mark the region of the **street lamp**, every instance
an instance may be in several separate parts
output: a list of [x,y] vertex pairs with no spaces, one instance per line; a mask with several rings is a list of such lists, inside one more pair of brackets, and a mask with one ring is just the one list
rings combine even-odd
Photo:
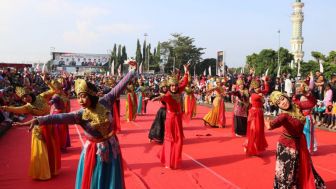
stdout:
[[[146,56],[147,54],[147,59],[148,63],[147,61],[148,65],[147,71],[149,74],[149,54],[146,49],[148,48],[146,46],[145,48],[145,56],[144,54],[145,58],[146,61]],[[146,33],[144,33],[145,40],[146,42],[146,37],[149,35]]]
[[280,62],[280,30],[278,30],[278,70],[277,77],[280,77],[280,65],[281,67]]

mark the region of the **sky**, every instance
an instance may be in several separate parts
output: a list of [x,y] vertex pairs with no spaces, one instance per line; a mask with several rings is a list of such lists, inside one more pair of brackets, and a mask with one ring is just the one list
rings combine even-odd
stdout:
[[[0,62],[22,63],[45,62],[51,58],[50,53],[52,49],[59,52],[93,53],[104,54],[109,52],[115,43],[125,45],[129,56],[134,58],[137,38],[142,43],[145,38],[143,34],[148,33],[147,40],[154,46],[161,42],[171,39],[171,33],[177,33],[194,38],[196,46],[205,48],[203,58],[215,58],[217,51],[221,50],[225,51],[225,62],[230,67],[238,67],[244,65],[247,55],[259,52],[263,49],[278,49],[280,36],[280,47],[290,48],[292,3],[296,0],[174,0],[50,0],[0,0]],[[310,51],[319,51],[325,54],[336,49],[336,0],[301,0],[305,3],[304,10],[303,34],[304,40],[303,49],[305,53],[304,61],[312,59]],[[281,31],[279,36],[277,30]]]

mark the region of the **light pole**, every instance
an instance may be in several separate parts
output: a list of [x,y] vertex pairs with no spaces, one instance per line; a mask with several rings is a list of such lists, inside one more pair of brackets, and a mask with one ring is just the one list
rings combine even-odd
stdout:
[[[148,62],[147,63],[148,68],[147,66],[147,72],[149,72],[149,53],[147,51],[147,47],[143,47],[145,48],[145,56],[144,54],[145,58],[146,61],[146,57]],[[146,43],[146,37],[149,35],[146,33],[144,33],[145,41]]]
[[278,31],[278,70],[277,77],[280,77],[280,28]]

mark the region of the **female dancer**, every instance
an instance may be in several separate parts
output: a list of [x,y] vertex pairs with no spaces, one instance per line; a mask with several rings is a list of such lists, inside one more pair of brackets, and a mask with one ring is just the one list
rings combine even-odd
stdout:
[[244,149],[247,155],[258,155],[263,151],[265,151],[268,145],[265,137],[264,128],[264,121],[263,108],[264,100],[263,95],[267,93],[269,90],[269,86],[264,76],[263,81],[264,79],[264,90],[261,90],[261,86],[260,81],[255,79],[251,82],[251,86],[254,90],[251,95],[250,100],[251,106],[253,106],[249,109],[248,116],[248,124],[247,137],[247,141],[244,145]]
[[242,78],[239,78],[236,82],[236,87],[237,89],[231,93],[234,97],[235,95],[234,102],[234,106],[233,110],[234,114],[233,123],[234,126],[232,128],[236,136],[244,136],[246,135],[247,125],[247,119],[249,103],[248,101],[249,99],[249,95],[248,91],[245,87],[244,82]]
[[162,151],[159,155],[162,164],[164,164],[166,168],[177,169],[179,166],[181,161],[183,142],[184,137],[182,124],[181,95],[188,81],[188,74],[190,63],[184,65],[185,74],[182,82],[180,85],[176,76],[171,76],[168,81],[169,91],[164,95],[155,98],[152,100],[160,100],[166,102],[167,106],[167,111],[165,123],[165,133]]
[[100,99],[96,96],[98,91],[94,85],[81,79],[75,81],[75,89],[79,104],[83,107],[78,111],[67,113],[45,116],[36,118],[29,122],[22,124],[31,124],[31,128],[40,128],[35,124],[64,124],[62,123],[80,125],[85,131],[87,139],[80,157],[77,173],[76,186],[77,189],[104,188],[114,189],[115,188],[121,189],[125,188],[121,153],[118,139],[115,133],[112,114],[112,105],[115,99],[125,88],[130,79],[135,75],[136,61],[128,61],[130,72],[107,94]]
[[[306,137],[307,145],[309,152],[312,153],[317,151],[317,144],[314,132],[314,122],[312,116],[312,108],[307,108],[309,109],[302,109],[302,112],[305,117],[306,117],[306,121],[304,126],[304,130],[303,131]],[[308,90],[313,90],[313,88],[314,82],[313,77],[311,73],[310,85],[308,88],[308,85],[303,81],[298,81],[296,84],[296,95],[293,96],[293,101],[295,102],[299,101],[303,102],[307,101],[307,98],[302,94],[304,94],[310,91]]]
[[[66,94],[62,91],[63,88],[61,84],[58,80],[53,80],[50,84],[54,87],[55,93],[49,102],[50,105],[53,105],[51,112],[51,114],[55,114],[64,113],[68,112],[67,109],[69,99],[67,98]],[[58,135],[59,137],[60,147],[62,152],[66,152],[67,144],[68,146],[68,141],[70,141],[71,140],[67,138],[69,137],[68,125],[64,124],[55,125],[55,126],[58,131]]]
[[[152,139],[153,140],[159,143],[162,143],[164,138],[164,132],[166,116],[166,109],[167,107],[165,102],[163,101],[161,101],[161,106],[156,115],[155,120],[154,120],[150,129],[148,137],[151,143]],[[158,95],[165,95],[167,92],[168,91],[167,86],[167,82],[166,80],[162,80],[160,84],[160,94]]]
[[185,121],[188,122],[194,117],[196,116],[196,107],[197,109],[196,99],[194,95],[193,87],[191,85],[191,76],[189,76],[188,80],[188,84],[185,89],[184,104],[184,116],[183,116]]
[[212,127],[217,127],[224,128],[225,126],[226,119],[225,118],[225,106],[224,97],[222,94],[224,93],[224,89],[221,87],[219,78],[218,80],[217,78],[216,84],[217,86],[209,90],[207,93],[211,93],[213,92],[215,93],[215,97],[213,101],[213,106],[211,110],[204,116],[203,120],[205,125],[209,125]]
[[316,99],[309,93],[304,95],[308,101],[302,102],[292,103],[290,99],[285,95],[278,91],[273,91],[270,97],[271,103],[279,107],[283,112],[267,125],[267,128],[271,130],[282,126],[283,128],[282,134],[279,139],[277,146],[276,157],[276,166],[275,173],[274,188],[301,188],[307,189],[316,188],[321,189],[326,187],[322,179],[315,170],[309,153],[307,148],[305,136],[303,132],[304,125],[306,120],[305,116],[301,113],[301,109],[308,109],[313,108],[316,103]]
[[[30,163],[29,174],[33,179],[46,180],[51,178],[52,176],[57,175],[61,166],[61,160],[59,139],[58,132],[56,127],[50,127],[45,124],[41,124],[39,128],[34,128],[32,132],[31,149],[31,154]],[[30,114],[33,116],[39,116],[48,115],[50,112],[50,107],[48,103],[50,99],[55,93],[52,86],[48,83],[47,83],[51,90],[42,93],[37,96],[30,92],[27,88],[21,87],[16,87],[16,93],[21,99],[26,104],[20,107],[2,106],[1,109],[5,111],[10,112],[17,114]]]
[[126,89],[126,94],[127,98],[126,102],[125,109],[126,110],[125,115],[127,122],[134,121],[136,117],[137,107],[137,97],[134,91],[134,85],[131,80],[127,86]]

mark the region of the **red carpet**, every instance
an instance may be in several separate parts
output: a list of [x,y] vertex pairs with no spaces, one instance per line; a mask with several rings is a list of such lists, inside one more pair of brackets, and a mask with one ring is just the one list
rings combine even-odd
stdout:
[[[197,117],[188,124],[184,125],[185,139],[184,143],[182,169],[178,170],[171,170],[163,168],[156,156],[161,147],[157,144],[150,144],[147,137],[149,128],[160,103],[149,102],[147,116],[137,116],[137,122],[126,124],[122,116],[122,131],[119,136],[125,164],[125,173],[126,185],[128,189],[140,189],[144,188],[163,189],[180,189],[209,188],[213,189],[222,188],[272,188],[274,173],[275,151],[276,142],[279,136],[279,130],[266,132],[269,147],[262,157],[245,157],[242,146],[245,138],[231,137],[231,125],[223,129],[205,128],[201,119],[210,109],[199,105],[197,112]],[[36,189],[43,188],[74,188],[77,164],[82,146],[75,127],[71,127],[72,146],[67,153],[62,154],[62,169],[59,175],[50,181],[33,181],[28,176],[28,169],[30,149],[30,135],[25,128],[14,128],[8,131],[0,140],[0,188],[32,188]],[[318,152],[312,157],[315,167],[326,183],[328,188],[336,188],[336,146],[335,133],[317,130],[317,139],[319,146]],[[232,123],[232,114],[227,112],[228,123]],[[77,103],[73,103],[73,109],[78,109]],[[124,101],[122,101],[122,114],[124,114]]]

